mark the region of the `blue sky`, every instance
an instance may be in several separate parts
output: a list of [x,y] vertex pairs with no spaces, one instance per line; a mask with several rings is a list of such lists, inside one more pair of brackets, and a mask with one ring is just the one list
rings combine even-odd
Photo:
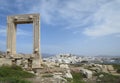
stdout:
[[[35,13],[39,13],[40,15],[41,36],[41,52],[44,53],[54,54],[65,53],[69,53],[83,55],[92,55],[90,56],[99,55],[120,55],[120,0],[0,0],[0,50],[5,51],[6,51],[6,34],[7,22],[6,17],[9,15],[24,14]],[[33,25],[31,24],[19,24],[17,27],[17,52],[20,53],[32,53],[33,45]]]

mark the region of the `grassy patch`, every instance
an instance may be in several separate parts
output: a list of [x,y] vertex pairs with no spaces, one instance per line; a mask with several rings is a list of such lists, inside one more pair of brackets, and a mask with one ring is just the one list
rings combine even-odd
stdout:
[[115,70],[116,68],[117,73],[120,73],[120,65],[119,64],[114,64],[113,66]]
[[118,64],[113,64],[113,67],[116,69],[120,69],[120,65]]
[[31,83],[28,81],[24,79],[26,78],[30,78],[34,77],[34,74],[32,74],[28,72],[23,70],[21,67],[17,66],[13,65],[15,66],[4,66],[0,67],[0,82],[3,83]]
[[[98,75],[97,82],[95,83],[120,83],[120,76],[116,76],[111,74],[105,73],[99,73],[98,72],[97,77]],[[99,76],[99,75],[103,74],[102,75],[104,76],[100,77]]]
[[71,73],[73,77],[73,79],[67,79],[68,83],[85,83],[83,80],[83,76],[79,73],[73,72]]
[[46,74],[42,75],[42,77],[53,77],[53,75],[51,74]]
[[0,78],[0,83],[32,83],[29,81],[21,78],[13,77],[3,77],[5,78]]

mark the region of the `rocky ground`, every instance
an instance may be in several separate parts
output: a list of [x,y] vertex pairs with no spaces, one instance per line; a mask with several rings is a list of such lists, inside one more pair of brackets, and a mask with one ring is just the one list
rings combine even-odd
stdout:
[[[114,66],[108,65],[101,65],[97,64],[93,65],[94,64],[85,65],[85,64],[81,66],[77,66],[77,67],[73,65],[71,66],[70,64],[69,67],[65,64],[59,64],[59,67],[58,64],[48,63],[46,65],[46,63],[42,66],[44,67],[39,70],[36,71],[39,72],[35,74],[38,75],[34,78],[28,79],[34,83],[76,83],[80,83],[80,81],[79,79],[83,80],[81,82],[84,83],[99,83],[96,81],[100,81],[96,79],[100,78],[99,79],[101,78],[106,79],[102,77],[106,77],[107,81],[109,81],[109,79],[108,77],[112,77],[111,76],[113,77],[111,78],[110,79],[112,79],[116,82],[116,83],[120,83],[114,80],[114,79],[119,78],[120,74],[116,73],[113,67]],[[77,77],[77,74],[83,73],[83,74],[87,76],[83,77],[85,76],[82,77],[78,75],[79,76],[78,79],[74,79],[74,77],[72,73],[73,72],[75,72]],[[74,81],[70,82],[69,82],[68,78],[69,79],[71,79]],[[117,74],[118,75],[117,77],[113,75]],[[83,70],[81,73],[81,69]],[[75,81],[78,80],[79,82]],[[110,82],[105,82],[108,83]],[[91,73],[92,71],[92,75]],[[72,78],[71,76],[72,74]]]

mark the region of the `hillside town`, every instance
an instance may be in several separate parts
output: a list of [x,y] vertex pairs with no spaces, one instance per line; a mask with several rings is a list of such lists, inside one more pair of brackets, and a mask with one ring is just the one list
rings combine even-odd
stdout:
[[120,62],[120,57],[118,56],[82,56],[78,55],[66,54],[57,54],[59,55],[52,56],[45,58],[42,59],[45,61],[59,63],[74,64],[85,62],[90,63],[98,63],[101,64],[99,63],[103,64],[102,63],[106,64],[104,63],[111,64],[119,64]]

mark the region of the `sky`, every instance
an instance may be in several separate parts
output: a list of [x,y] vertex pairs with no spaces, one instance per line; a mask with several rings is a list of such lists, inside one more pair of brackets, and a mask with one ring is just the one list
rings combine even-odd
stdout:
[[[26,14],[39,13],[40,15],[40,29],[41,27],[40,34],[40,39],[41,39],[40,43],[41,49],[41,53],[55,54],[64,53],[68,53],[82,55],[88,55],[92,56],[101,55],[120,55],[120,0],[0,0],[0,50],[5,51],[6,51],[6,38],[7,20],[7,16],[21,14]],[[33,25],[31,24],[18,24],[17,27],[17,53],[25,53],[27,54],[32,53],[33,45]]]

